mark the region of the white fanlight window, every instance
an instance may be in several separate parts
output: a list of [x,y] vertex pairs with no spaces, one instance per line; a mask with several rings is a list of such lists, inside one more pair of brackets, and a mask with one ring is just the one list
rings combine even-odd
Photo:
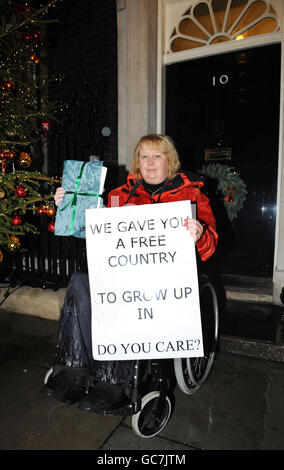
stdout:
[[169,48],[168,53],[173,53],[230,41],[236,41],[259,35],[279,32],[280,28],[277,13],[272,5],[272,2],[267,0],[199,0],[194,2],[191,6],[180,18],[173,32],[169,42]]

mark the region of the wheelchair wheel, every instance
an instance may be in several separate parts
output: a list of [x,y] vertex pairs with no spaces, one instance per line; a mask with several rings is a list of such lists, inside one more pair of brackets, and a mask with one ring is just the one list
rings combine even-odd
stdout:
[[204,352],[204,357],[199,357],[181,358],[174,359],[174,365],[177,382],[181,391],[187,394],[194,394],[207,379],[209,375],[213,365],[218,337],[218,325],[219,321],[217,296],[213,287],[209,280],[206,276],[201,277],[199,289],[200,293],[200,308],[202,329]]
[[53,368],[51,367],[47,372],[45,375],[44,380],[44,386],[47,382],[49,377],[52,373],[53,372]]
[[132,419],[132,423],[133,431],[139,436],[143,438],[149,438],[154,436],[158,434],[166,425],[171,415],[172,408],[170,399],[166,396],[164,400],[159,400],[160,395],[160,391],[152,391],[146,395],[142,398],[141,409],[137,414],[133,415]]

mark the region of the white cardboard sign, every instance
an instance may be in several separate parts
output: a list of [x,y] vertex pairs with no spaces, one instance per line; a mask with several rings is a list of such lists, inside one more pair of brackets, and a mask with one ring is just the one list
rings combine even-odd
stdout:
[[194,242],[183,225],[185,219],[191,216],[191,205],[189,201],[181,201],[160,204],[93,209],[86,210],[86,234],[88,265],[92,307],[92,334],[93,356],[96,360],[160,359],[182,357],[203,357],[203,347],[199,300],[199,293]]

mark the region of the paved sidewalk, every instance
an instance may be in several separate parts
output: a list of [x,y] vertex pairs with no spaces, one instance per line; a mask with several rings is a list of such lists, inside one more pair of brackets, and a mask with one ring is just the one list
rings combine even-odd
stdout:
[[232,354],[222,350],[218,353],[213,370],[208,380],[196,394],[189,396],[182,393],[177,386],[175,390],[175,408],[171,419],[164,430],[156,437],[148,439],[139,438],[132,430],[131,417],[106,417],[82,411],[75,405],[70,406],[42,396],[39,391],[42,386],[44,376],[52,361],[56,343],[58,327],[58,322],[0,311],[0,450],[99,450],[103,451],[150,450],[160,451],[227,450],[284,450],[284,408],[282,404],[284,393],[284,368],[283,363]]

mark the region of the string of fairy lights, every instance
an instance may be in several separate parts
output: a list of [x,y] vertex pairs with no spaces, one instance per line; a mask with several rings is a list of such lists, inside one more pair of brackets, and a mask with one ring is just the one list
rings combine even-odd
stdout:
[[[21,33],[22,42],[17,42],[17,46],[13,49],[5,47],[5,55],[1,50],[0,71],[0,110],[1,114],[0,145],[9,143],[14,144],[11,140],[16,134],[22,136],[21,145],[27,145],[31,137],[31,131],[36,128],[38,120],[46,120],[46,116],[51,116],[59,103],[50,103],[41,99],[40,108],[38,110],[37,96],[39,91],[43,92],[47,87],[50,81],[56,82],[62,79],[59,77],[50,77],[48,80],[42,75],[39,80],[36,76],[36,69],[40,62],[38,49],[43,45],[43,40],[41,31],[37,30],[32,31],[28,30]],[[29,25],[31,20],[35,24],[35,15],[39,16],[49,8],[54,5],[60,0],[53,0],[49,2],[36,13],[30,13],[30,8],[26,2],[23,7],[28,13],[27,17],[18,24],[6,26],[0,35],[0,44],[7,35],[18,31],[20,27]],[[5,102],[5,109],[1,109],[3,102],[3,98]],[[10,0],[7,4],[11,5],[16,3]]]

